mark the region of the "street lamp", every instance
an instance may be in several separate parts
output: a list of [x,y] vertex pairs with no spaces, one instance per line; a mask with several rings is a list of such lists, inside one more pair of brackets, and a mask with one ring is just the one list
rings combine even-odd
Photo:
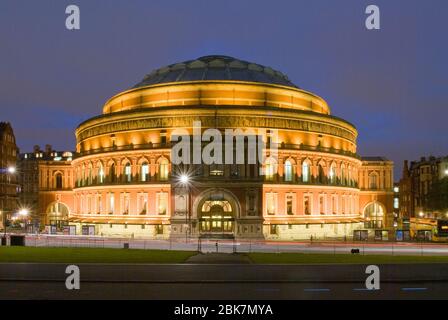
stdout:
[[188,233],[192,234],[191,233],[191,203],[190,184],[190,180],[191,180],[189,175],[185,173],[183,173],[179,176],[178,180],[181,185],[185,188],[186,188],[187,193],[188,209],[187,207],[188,212],[186,213],[185,222],[188,227],[188,230],[186,230],[186,242],[188,242]]
[[[11,175],[15,174],[16,172],[16,167],[14,166],[9,166],[5,169],[4,167],[2,170],[2,172],[6,172],[7,178],[7,183],[10,184],[11,182]],[[7,212],[3,209],[5,208],[0,208],[2,209],[0,212],[2,213],[4,234],[4,240],[6,243],[7,229]],[[0,196],[6,196],[6,200],[8,197],[8,193],[3,193],[5,194],[0,194]]]
[[183,174],[179,177],[181,178],[179,179],[181,184],[185,185],[189,183],[189,176],[185,174]]
[[27,225],[27,221],[26,217],[27,218],[29,214],[29,210],[27,208],[23,208],[18,211],[18,215],[21,216],[24,221],[25,227],[25,233],[27,233],[26,231]]

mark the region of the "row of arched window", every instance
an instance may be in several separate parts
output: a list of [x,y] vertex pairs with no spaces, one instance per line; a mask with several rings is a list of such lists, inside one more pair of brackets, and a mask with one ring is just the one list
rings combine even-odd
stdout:
[[357,186],[357,172],[350,166],[346,166],[343,164],[337,165],[333,161],[328,168],[328,170],[326,164],[318,163],[313,174],[313,166],[310,160],[303,161],[300,167],[296,167],[294,160],[290,159],[286,159],[283,165],[282,176],[279,175],[279,167],[276,160],[272,157],[266,158],[264,169],[265,180],[279,182],[283,179],[283,182],[293,182],[319,184],[329,184],[347,186]]
[[130,162],[126,162],[120,168],[114,162],[110,162],[106,168],[100,161],[95,167],[91,164],[79,166],[76,170],[76,184],[78,187],[82,186],[104,184],[140,182],[146,182],[151,180],[162,181],[167,181],[169,178],[169,163],[168,159],[164,157],[160,157],[155,165],[155,174],[151,177],[151,166],[149,162],[144,161],[139,164],[133,173],[133,167]]
[[[279,170],[279,166],[274,158],[268,157],[260,171],[266,181],[292,183],[319,184],[324,184],[357,187],[357,171],[354,167],[341,163],[337,164],[333,162],[328,166],[322,161],[314,165],[309,159],[304,160],[300,165],[296,165],[293,159],[289,158],[284,161],[282,170]],[[170,177],[170,164],[168,159],[162,156],[152,166],[148,161],[144,160],[134,166],[128,161],[119,166],[113,161],[109,162],[106,168],[102,162],[98,162],[95,166],[91,163],[81,165],[76,168],[76,187],[101,184],[126,183],[156,181],[167,181]],[[223,165],[210,165],[209,172],[211,176],[215,175],[220,176],[224,174]],[[239,175],[238,165],[231,165],[230,175],[234,177]],[[251,176],[256,174],[249,171],[245,174]],[[204,173],[200,170],[195,170],[195,173]]]

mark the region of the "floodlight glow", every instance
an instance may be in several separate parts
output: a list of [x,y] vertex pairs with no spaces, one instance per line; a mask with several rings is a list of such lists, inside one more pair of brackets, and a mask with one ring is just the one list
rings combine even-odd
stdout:
[[29,213],[30,212],[26,209],[22,209],[19,211],[19,215],[23,216],[27,216]]
[[12,166],[11,166],[7,168],[8,172],[8,173],[13,174],[16,172],[16,168]]
[[184,174],[183,173],[180,177],[180,182],[183,184],[187,184],[189,182],[189,178],[188,175]]

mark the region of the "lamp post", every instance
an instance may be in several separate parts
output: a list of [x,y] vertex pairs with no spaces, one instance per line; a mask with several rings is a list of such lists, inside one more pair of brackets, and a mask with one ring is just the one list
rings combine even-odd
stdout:
[[186,236],[186,242],[188,242],[188,233],[192,234],[191,233],[191,203],[190,198],[191,200],[190,187],[190,179],[189,175],[185,174],[181,174],[179,178],[179,181],[182,186],[186,188],[187,194],[187,199],[188,203],[187,206],[187,210],[185,220],[185,224],[187,225]]
[[18,214],[24,219],[25,227],[25,233],[27,233],[26,226],[27,228],[27,221],[26,217],[27,218],[29,214],[29,210],[25,208],[21,208],[23,209],[19,210]]
[[[2,215],[3,220],[2,218],[3,223],[4,235],[3,235],[5,243],[6,245],[7,227],[7,213],[4,209],[2,207],[0,211]],[[16,172],[16,168],[13,166],[8,166],[7,168],[2,170],[7,176],[7,184],[9,185],[11,182],[11,175],[15,174]],[[5,192],[7,193],[0,194],[0,196],[5,196],[6,200],[8,197],[8,191]]]

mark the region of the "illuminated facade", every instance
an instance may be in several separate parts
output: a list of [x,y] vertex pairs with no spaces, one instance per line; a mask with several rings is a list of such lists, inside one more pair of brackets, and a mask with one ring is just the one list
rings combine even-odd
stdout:
[[8,222],[13,216],[18,207],[18,199],[17,194],[18,190],[16,166],[18,148],[17,147],[14,133],[11,124],[7,122],[0,122],[0,226],[2,230],[4,228],[4,224],[8,225]]
[[[87,225],[98,235],[157,238],[180,237],[206,237],[283,239],[336,238],[352,237],[354,230],[387,228],[387,216],[392,213],[393,190],[392,163],[384,158],[361,158],[357,153],[357,129],[349,122],[331,115],[329,105],[320,97],[297,87],[283,74],[271,68],[225,56],[206,56],[155,70],[134,87],[109,99],[103,107],[103,114],[81,123],[76,130],[76,155],[70,165],[66,180],[68,190],[62,195],[54,191],[51,203],[63,203],[67,210],[69,223],[77,226],[78,233]],[[208,164],[177,166],[172,163],[172,133],[180,128],[193,134],[193,121],[200,121],[202,132],[210,128],[225,129],[252,129],[268,145],[277,147],[279,153],[274,157],[264,150],[265,160],[260,164]],[[186,170],[191,175],[189,186],[179,185],[179,174]]]

